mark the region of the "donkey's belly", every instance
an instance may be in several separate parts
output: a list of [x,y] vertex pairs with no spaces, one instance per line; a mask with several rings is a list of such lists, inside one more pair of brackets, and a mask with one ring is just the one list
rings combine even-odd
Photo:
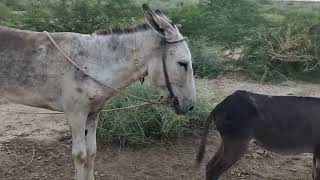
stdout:
[[[21,88],[17,88],[13,89],[11,88],[8,88],[4,89],[0,89],[0,97],[5,99],[11,102],[24,105],[35,107],[43,108],[53,110],[59,111],[63,110],[59,102],[60,101],[60,97],[56,97],[52,95],[48,94],[44,94],[43,92],[35,90],[30,90]],[[48,92],[50,91],[49,89]]]
[[312,137],[301,135],[302,136],[298,136],[295,134],[290,136],[290,134],[283,134],[280,138],[280,136],[269,135],[269,136],[265,135],[264,137],[256,137],[255,140],[257,145],[267,149],[268,150],[278,153],[289,154],[310,153],[314,152],[314,144],[312,140]]
[[314,148],[313,146],[309,144],[309,145],[304,144],[302,145],[294,145],[290,146],[286,145],[286,146],[281,145],[269,144],[262,143],[258,141],[254,143],[255,144],[272,152],[278,153],[281,154],[295,154],[308,153],[312,153],[314,152]]

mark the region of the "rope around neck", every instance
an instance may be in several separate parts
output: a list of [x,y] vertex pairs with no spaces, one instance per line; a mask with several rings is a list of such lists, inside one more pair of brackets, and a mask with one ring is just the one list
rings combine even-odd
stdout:
[[147,103],[152,104],[161,104],[163,105],[165,103],[153,101],[142,98],[131,94],[126,93],[116,88],[114,88],[95,78],[94,78],[81,67],[66,54],[57,44],[52,37],[47,31],[43,31],[47,36],[49,39],[54,45],[62,54],[68,61],[85,74],[97,82],[112,90],[124,95],[134,98]]

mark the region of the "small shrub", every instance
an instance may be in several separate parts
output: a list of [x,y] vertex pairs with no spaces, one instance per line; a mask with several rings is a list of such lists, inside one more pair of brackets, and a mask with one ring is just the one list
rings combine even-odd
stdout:
[[319,59],[320,41],[319,36],[318,25],[314,26],[308,23],[303,24],[293,25],[284,25],[275,31],[269,32],[267,31],[262,34],[254,41],[249,42],[245,51],[245,55],[242,61],[238,62],[238,66],[242,67],[253,79],[260,81],[278,81],[291,79],[314,80],[319,79],[315,75],[319,74]]
[[[204,98],[197,99],[197,104],[192,112],[190,112],[185,115],[176,115],[170,108],[163,106],[150,105],[138,108],[127,110],[123,110],[111,112],[100,112],[100,120],[97,134],[102,139],[114,142],[118,142],[122,145],[133,145],[150,143],[157,139],[166,139],[175,140],[179,139],[190,132],[192,128],[201,126],[208,113],[209,108]],[[136,84],[129,87],[126,92],[141,97],[148,99],[156,99],[160,96],[157,90],[147,84],[146,87]],[[115,96],[105,105],[105,109],[110,109],[124,107],[141,103],[137,100],[130,97],[120,96]]]

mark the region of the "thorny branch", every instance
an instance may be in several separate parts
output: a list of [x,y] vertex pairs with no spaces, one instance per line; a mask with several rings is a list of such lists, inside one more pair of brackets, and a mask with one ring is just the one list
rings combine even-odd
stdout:
[[306,47],[304,47],[306,43],[310,43],[310,40],[308,39],[308,35],[312,26],[308,26],[305,28],[300,32],[295,34],[293,30],[292,26],[289,26],[284,36],[283,37],[279,37],[276,39],[276,43],[273,41],[265,37],[265,39],[267,43],[266,47],[267,51],[267,55],[270,57],[270,61],[275,61],[296,62],[300,62],[305,63],[305,71],[313,70],[314,69],[320,65],[320,60],[317,55],[317,53],[315,56],[301,53],[302,52],[298,50],[302,48],[306,51]]

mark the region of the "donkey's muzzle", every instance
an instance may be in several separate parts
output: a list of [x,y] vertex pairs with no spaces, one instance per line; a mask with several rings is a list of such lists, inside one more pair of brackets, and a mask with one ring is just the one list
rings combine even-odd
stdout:
[[194,109],[194,104],[192,100],[187,99],[183,99],[179,101],[178,98],[174,98],[173,102],[173,106],[175,110],[176,113],[179,114],[184,114]]
[[167,98],[163,96],[161,96],[159,101],[173,108],[176,114],[184,114],[194,109],[194,104],[192,100],[184,99],[180,101],[179,100],[177,97],[169,97]]

